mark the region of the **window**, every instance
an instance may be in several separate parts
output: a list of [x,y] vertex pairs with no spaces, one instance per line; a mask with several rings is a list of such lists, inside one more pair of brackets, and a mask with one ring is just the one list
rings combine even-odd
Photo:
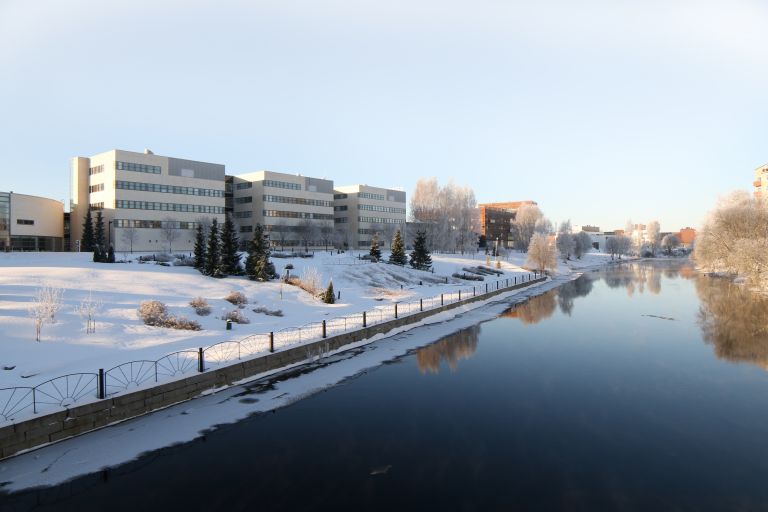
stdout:
[[240,233],[249,233],[253,231],[253,227],[249,225],[247,226],[240,226]]
[[237,183],[235,188],[238,190],[247,189],[248,189],[252,188],[253,184],[250,182],[243,182],[241,183]]
[[116,161],[115,164],[115,170],[124,170],[136,172],[140,172],[154,174],[161,174],[161,167],[152,165],[140,164],[128,162]]
[[357,218],[359,222],[373,223],[386,224],[403,224],[405,221],[402,219],[392,219],[386,218],[368,217],[361,216]]
[[104,202],[98,202],[94,203],[90,203],[90,205],[89,205],[92,210],[100,210],[104,208]]
[[104,184],[102,183],[98,184],[97,184],[89,186],[89,192],[92,193],[102,191],[104,190]]
[[363,192],[358,193],[358,198],[363,198],[370,199],[379,200],[383,201],[385,199],[383,194],[378,194]]
[[99,166],[90,167],[89,170],[89,175],[92,175],[102,173],[104,170],[104,165],[97,165]]
[[34,220],[24,219],[17,219],[17,224],[20,225],[34,225],[35,223],[35,221]]
[[301,190],[301,184],[271,180],[263,180],[263,187],[278,188],[294,190]]
[[115,219],[112,224],[117,228],[131,228],[154,229],[171,228],[175,229],[192,230],[197,229],[198,223],[194,222],[166,221],[154,220]]
[[266,202],[273,202],[289,204],[295,204],[313,206],[328,207],[332,207],[332,202],[327,200],[321,200],[292,197],[268,195],[263,195],[263,200]]
[[342,205],[340,206],[334,206],[334,211],[346,211],[348,210],[348,206],[346,205]]
[[348,198],[348,194],[334,194],[334,199],[346,199]]
[[222,190],[187,187],[176,186],[128,181],[121,181],[119,180],[114,183],[116,189],[164,193],[210,197],[224,197],[224,191]]
[[340,217],[334,219],[334,223],[339,224],[346,223],[348,222],[348,218],[346,217]]
[[327,220],[333,220],[333,214],[325,214],[302,212],[287,211],[267,210],[263,210],[263,215],[266,217],[297,218],[304,219]]
[[115,207],[119,209],[131,209],[154,210],[180,212],[197,213],[224,214],[225,210],[224,207],[206,205],[184,204],[156,202],[125,200],[117,200]]
[[375,211],[379,212],[396,213],[405,214],[406,210],[403,208],[390,207],[377,205],[359,204],[358,207],[359,210]]
[[249,210],[247,211],[234,212],[234,217],[237,218],[251,218],[252,216],[252,211]]
[[242,197],[234,198],[234,202],[235,204],[239,204],[252,203],[254,197],[250,196],[244,196],[246,197]]

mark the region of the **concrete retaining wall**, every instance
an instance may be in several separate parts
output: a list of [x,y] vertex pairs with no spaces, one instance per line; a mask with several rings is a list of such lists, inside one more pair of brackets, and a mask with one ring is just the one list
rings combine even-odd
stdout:
[[450,304],[385,322],[363,329],[300,345],[243,361],[217,369],[194,374],[186,378],[91,403],[36,417],[0,428],[0,460],[20,452],[88,432],[110,424],[142,415],[152,411],[191,399],[212,388],[225,386],[252,376],[306,361],[308,351],[332,351],[370,338],[378,334],[385,334],[396,328],[417,323],[435,314],[544,281],[545,277],[497,290],[491,291]]

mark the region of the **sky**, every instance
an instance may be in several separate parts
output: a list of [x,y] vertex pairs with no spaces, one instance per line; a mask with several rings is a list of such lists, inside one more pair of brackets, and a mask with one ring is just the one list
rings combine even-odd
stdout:
[[333,179],[337,185],[360,183],[411,190],[420,176],[473,187],[478,202],[534,199],[551,220],[596,225],[606,230],[624,227],[629,218],[638,223],[658,219],[664,232],[699,225],[719,196],[736,189],[750,189],[754,169],[768,161],[768,53],[764,28],[768,22],[768,1],[642,1],[386,0],[166,1],[0,0],[0,190],[69,199],[69,157],[91,155],[116,148],[225,164],[228,175],[265,169]]

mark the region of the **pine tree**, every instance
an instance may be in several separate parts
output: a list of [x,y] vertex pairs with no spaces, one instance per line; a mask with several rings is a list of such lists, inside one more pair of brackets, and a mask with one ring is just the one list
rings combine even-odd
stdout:
[[277,277],[273,263],[269,259],[270,254],[269,241],[261,224],[257,223],[254,229],[254,236],[248,247],[248,254],[245,264],[245,273],[249,279],[254,280],[265,281]]
[[404,245],[400,230],[397,230],[393,238],[391,246],[391,253],[389,258],[389,262],[400,265],[405,265],[407,261]]
[[89,207],[85,216],[83,226],[83,235],[81,243],[81,250],[85,252],[90,252],[94,250],[95,241],[94,236],[93,225],[91,211],[90,207]]
[[93,262],[102,262],[103,258],[102,254],[101,247],[97,245],[95,245],[93,249]]
[[108,251],[106,261],[108,263],[115,263],[115,256],[114,249],[112,245],[110,245]]
[[374,234],[371,243],[369,255],[376,261],[381,260],[381,251],[379,248],[379,243],[378,234]]
[[221,265],[221,256],[219,244],[220,244],[217,219],[213,218],[210,228],[207,245],[206,258],[204,270],[204,274],[209,276],[218,278],[223,277]]
[[334,304],[335,302],[335,294],[332,279],[329,283],[328,287],[324,293],[323,296],[323,302],[327,304]]
[[238,275],[242,273],[240,262],[241,256],[238,251],[239,243],[239,238],[236,232],[234,223],[229,215],[226,215],[224,223],[222,227],[221,236],[221,252],[222,272],[226,275]]
[[206,254],[206,243],[204,235],[202,223],[198,223],[196,230],[194,249],[194,266],[198,271],[203,272],[205,268]]
[[425,232],[419,231],[414,242],[414,249],[410,255],[410,263],[413,268],[421,270],[428,270],[431,268],[432,262],[430,254],[426,246],[426,236]]
[[97,210],[96,215],[94,233],[94,242],[100,249],[100,251],[103,255],[106,251],[107,246],[105,242],[104,221],[103,216],[101,210]]

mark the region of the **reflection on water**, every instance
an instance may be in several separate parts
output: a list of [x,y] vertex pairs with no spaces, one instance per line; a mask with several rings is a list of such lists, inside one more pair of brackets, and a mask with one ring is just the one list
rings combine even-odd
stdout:
[[550,291],[539,296],[533,297],[524,302],[513,307],[502,313],[502,317],[519,319],[524,325],[532,325],[552,316],[557,306],[557,291]]
[[478,338],[481,331],[481,325],[476,325],[458,332],[428,346],[419,349],[416,353],[416,357],[418,368],[421,373],[439,373],[440,362],[444,360],[452,371],[456,371],[459,361],[470,358],[476,352],[478,343]]
[[752,362],[768,370],[768,324],[765,320],[768,313],[768,298],[751,291],[743,286],[732,283],[730,280],[699,275],[694,282],[700,302],[700,306],[697,318],[705,342],[712,344],[718,357],[737,362]]

